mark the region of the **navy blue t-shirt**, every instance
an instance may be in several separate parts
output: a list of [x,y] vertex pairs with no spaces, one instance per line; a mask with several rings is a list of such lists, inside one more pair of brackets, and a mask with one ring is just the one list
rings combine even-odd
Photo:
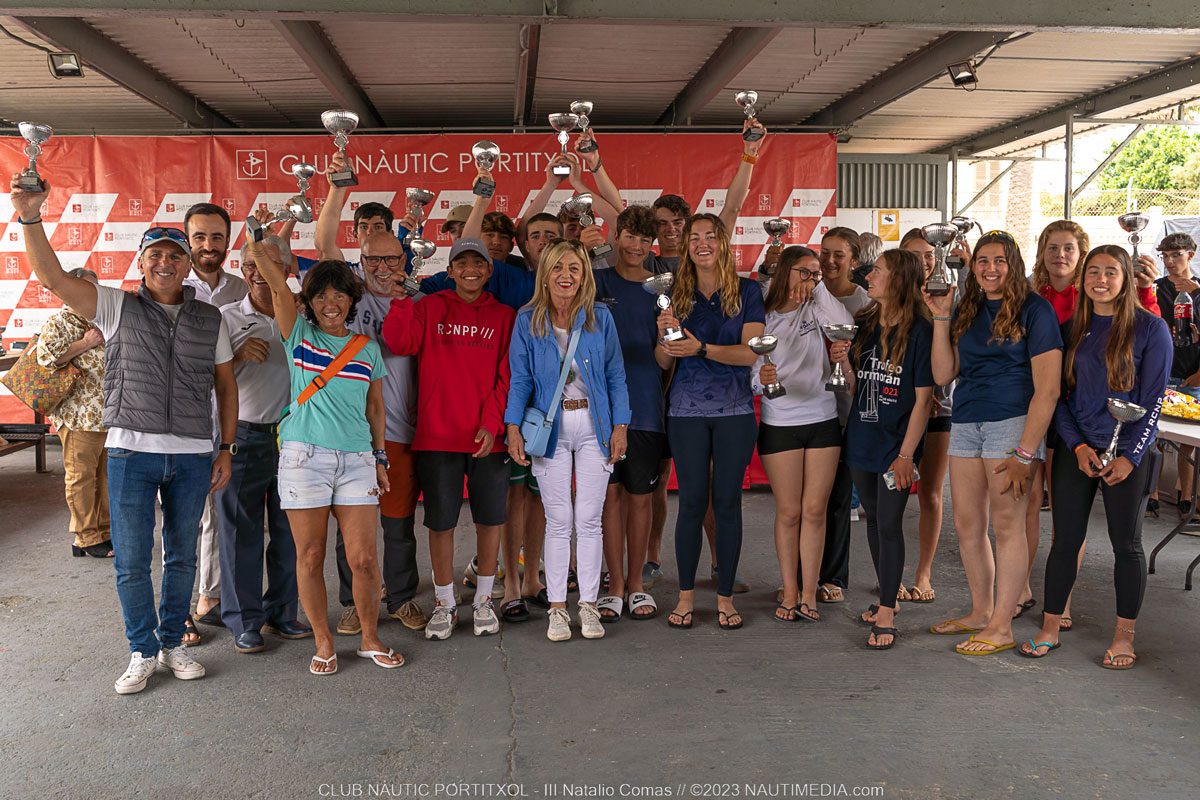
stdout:
[[[866,332],[860,329],[854,348],[862,337],[863,344],[860,362],[857,366],[854,401],[848,418],[845,460],[849,467],[879,474],[887,472],[899,454],[916,400],[916,387],[934,387],[931,364],[932,324],[923,318],[916,318],[909,333],[903,357],[898,367],[884,359],[878,325]],[[924,439],[913,454],[914,462],[919,461]]]
[[[669,415],[680,417],[708,417],[753,413],[753,398],[750,386],[750,367],[723,364],[710,359],[694,356],[679,359],[670,390]],[[721,292],[715,292],[711,298],[705,298],[699,291],[695,292],[692,310],[682,323],[702,344],[733,345],[741,343],[743,325],[749,323],[765,323],[765,308],[760,287],[755,281],[739,277],[740,311],[734,317],[727,317],[722,311]]]
[[[1019,342],[987,343],[992,335],[992,325],[1002,301],[985,300],[972,324],[958,342],[959,371],[958,382],[954,394],[953,423],[974,423],[1005,420],[1026,415],[1034,393],[1031,360],[1037,356],[1063,347],[1056,313],[1048,301],[1031,291],[1020,313],[1018,322],[1025,332]],[[955,313],[956,320],[961,303]]]
[[631,429],[664,433],[664,398],[661,369],[654,358],[654,350],[657,338],[657,307],[654,295],[644,290],[641,282],[624,279],[615,268],[594,270],[596,286],[596,301],[607,306],[612,314],[623,353],[628,391],[632,414]]

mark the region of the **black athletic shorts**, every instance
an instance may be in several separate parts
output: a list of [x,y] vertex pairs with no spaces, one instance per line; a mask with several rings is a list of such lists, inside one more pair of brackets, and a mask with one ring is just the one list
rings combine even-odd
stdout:
[[660,465],[667,450],[667,435],[662,433],[629,429],[627,433],[626,459],[616,463],[609,481],[610,485],[618,483],[629,493],[635,495],[652,494],[658,482]]
[[843,443],[842,429],[837,419],[833,418],[822,422],[791,426],[775,426],[763,423],[760,426],[757,448],[760,456],[793,450],[841,447]]
[[509,456],[506,452],[497,452],[482,458],[475,458],[469,453],[438,451],[417,451],[416,456],[417,473],[423,493],[424,525],[434,531],[453,530],[457,525],[463,499],[463,486],[465,477],[469,505],[474,523],[478,525],[503,525],[507,519],[506,501],[510,475]]
[[951,429],[951,416],[942,416],[936,417],[930,419],[927,425],[926,433],[949,433]]

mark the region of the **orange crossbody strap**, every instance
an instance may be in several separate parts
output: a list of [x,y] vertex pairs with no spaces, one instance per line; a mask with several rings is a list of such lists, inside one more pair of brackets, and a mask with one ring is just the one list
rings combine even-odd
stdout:
[[310,382],[297,398],[293,408],[297,408],[308,400],[322,388],[348,363],[359,353],[369,340],[367,336],[357,333],[341,350],[331,363],[317,376]]

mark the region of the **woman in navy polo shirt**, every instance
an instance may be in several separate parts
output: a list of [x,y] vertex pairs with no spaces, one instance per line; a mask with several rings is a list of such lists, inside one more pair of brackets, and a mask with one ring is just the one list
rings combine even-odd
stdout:
[[[667,620],[673,628],[691,628],[693,620],[694,581],[703,539],[702,524],[709,503],[710,465],[718,575],[718,623],[724,629],[740,628],[744,621],[732,604],[733,584],[740,554],[742,533],[741,500],[743,479],[753,452],[757,430],[750,384],[750,369],[757,358],[746,342],[764,332],[765,312],[761,290],[755,282],[738,276],[728,234],[719,217],[707,213],[693,216],[682,233],[686,248],[677,269],[670,310],[658,316],[659,341],[654,356],[663,369],[675,368],[668,394],[667,431],[679,485],[679,508],[675,538],[680,587],[680,601]],[[667,328],[682,325],[686,338],[671,343],[661,340]]]
[[[1134,628],[1146,586],[1146,563],[1141,544],[1141,530],[1155,458],[1153,450],[1159,412],[1172,361],[1171,335],[1163,321],[1139,306],[1132,258],[1119,246],[1103,245],[1091,250],[1084,262],[1081,294],[1071,320],[1063,326],[1067,345],[1064,381],[1065,393],[1058,404],[1054,420],[1060,437],[1053,468],[1055,538],[1046,565],[1044,626],[1035,638],[1021,645],[1020,653],[1028,657],[1043,657],[1059,646],[1060,621],[1077,575],[1078,556],[1085,537],[1096,490],[1103,494],[1109,536],[1115,557],[1116,625],[1113,642],[1100,664],[1109,669],[1129,669],[1137,662],[1133,647]],[[1141,419],[1123,426],[1118,443],[1118,456],[1105,466],[1098,454],[1109,442],[1114,424],[1106,406],[1109,397],[1133,402],[1149,411]]]
[[[1011,234],[995,230],[978,239],[961,299],[951,315],[954,295],[924,296],[934,323],[932,362],[934,380],[944,386],[957,378],[949,448],[954,520],[972,599],[970,613],[932,626],[931,633],[950,635],[973,634],[955,649],[962,655],[986,655],[1013,648],[1012,617],[1029,568],[1024,519],[1035,462],[1044,459],[1044,440],[1059,394],[1062,342],[1053,306],[1030,289],[1021,255]],[[988,538],[989,511],[997,539],[995,560]]]

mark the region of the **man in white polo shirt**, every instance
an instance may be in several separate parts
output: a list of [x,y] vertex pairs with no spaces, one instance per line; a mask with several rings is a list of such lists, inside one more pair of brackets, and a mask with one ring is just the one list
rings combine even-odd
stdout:
[[[230,482],[217,495],[221,589],[221,619],[234,637],[234,649],[243,654],[265,650],[262,629],[291,640],[312,637],[312,628],[297,621],[298,601],[295,546],[286,513],[281,509],[278,488],[277,422],[289,401],[288,358],[275,318],[270,288],[244,245],[241,254],[241,269],[250,293],[243,299],[220,309],[230,335],[238,394],[237,452],[232,457]],[[280,263],[290,263],[291,254],[286,242],[277,235],[267,235],[263,243],[269,256]],[[270,536],[266,549],[267,590],[263,593],[264,515]]]

